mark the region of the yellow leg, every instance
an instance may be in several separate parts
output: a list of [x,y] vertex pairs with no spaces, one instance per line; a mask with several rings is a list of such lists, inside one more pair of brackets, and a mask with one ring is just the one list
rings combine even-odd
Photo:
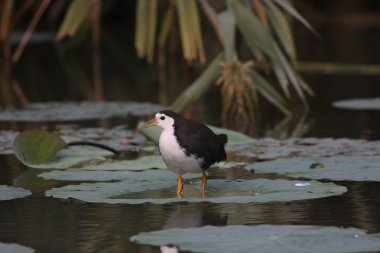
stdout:
[[204,194],[206,190],[207,184],[207,176],[205,171],[203,171],[202,180],[202,194]]
[[177,194],[183,193],[182,192],[183,188],[183,181],[181,176],[179,174],[178,176],[178,181],[177,190]]

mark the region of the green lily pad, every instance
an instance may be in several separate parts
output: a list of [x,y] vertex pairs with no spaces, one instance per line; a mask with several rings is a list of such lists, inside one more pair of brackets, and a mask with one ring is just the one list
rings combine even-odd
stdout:
[[163,109],[163,106],[148,103],[124,102],[92,102],[86,101],[78,103],[72,102],[60,103],[56,102],[48,103],[32,103],[25,108],[20,110],[16,109],[8,109],[0,110],[0,121],[29,121],[34,122],[39,121],[62,121],[85,120],[105,118],[116,117],[116,116],[123,117],[127,115],[142,116],[152,114]]
[[152,155],[150,156],[144,156],[134,160],[111,161],[106,161],[108,162],[92,165],[85,165],[80,168],[82,170],[87,170],[108,171],[121,171],[125,170],[134,171],[138,171],[150,169],[165,169],[167,168],[161,157],[162,156]]
[[[151,180],[164,181],[171,181],[176,182],[176,177],[174,173],[167,170],[152,170],[139,172],[129,171],[88,171],[80,169],[69,169],[65,170],[58,170],[46,172],[40,174],[37,176],[47,180],[54,179],[52,180],[74,181],[124,181],[122,180],[131,181],[135,181],[136,183],[147,182],[149,183]],[[152,181],[152,186],[154,183]]]
[[[254,163],[245,167],[249,170],[253,169],[257,173],[276,173],[281,175],[285,175],[289,177],[298,178],[323,179],[328,179],[336,181],[380,181],[380,156],[336,156],[332,157],[306,157],[286,159],[281,159],[270,161]],[[319,164],[323,166],[314,166]]]
[[4,243],[0,242],[0,252],[5,253],[31,253],[35,252],[32,248],[24,246],[19,244],[11,243]]
[[[18,198],[22,198],[28,196],[32,194],[30,191],[19,187],[15,187],[6,185],[0,185],[0,201],[7,200],[15,199]],[[1,249],[1,244],[0,246],[0,250]],[[1,250],[0,251],[1,252],[2,252]]]
[[[115,177],[110,179],[122,178],[122,181],[116,182],[94,183],[84,183],[77,185],[69,185],[59,188],[54,188],[46,191],[45,195],[57,198],[72,198],[81,200],[87,202],[117,204],[137,204],[146,203],[161,204],[181,202],[200,202],[223,203],[259,203],[308,199],[319,198],[342,194],[346,192],[347,188],[330,183],[323,183],[316,181],[309,181],[305,182],[299,181],[259,179],[249,180],[229,180],[213,179],[209,180],[206,194],[204,198],[201,193],[201,187],[199,180],[190,184],[185,184],[183,198],[177,198],[175,194],[176,190],[176,175],[169,171],[164,170],[156,171],[130,172],[124,172],[122,176],[119,172],[115,173]],[[45,178],[54,179],[60,178],[67,179],[67,174],[61,173],[59,177],[58,174],[47,174],[43,175]],[[97,177],[87,173],[87,179],[97,179]],[[126,176],[131,173],[136,173],[136,177]]]
[[362,110],[380,110],[380,98],[365,98],[361,99],[350,99],[337,101],[333,103],[333,106],[339,108],[345,109]]
[[304,252],[315,253],[324,252],[337,253],[378,251],[380,248],[380,234],[369,234],[362,230],[355,228],[345,228],[314,226],[288,225],[256,225],[252,226],[236,225],[221,227],[210,226],[181,229],[180,228],[148,232],[143,232],[131,237],[130,240],[141,244],[146,244],[159,246],[162,245],[173,244],[186,251],[212,253],[239,253],[254,252],[269,253],[276,252],[291,253]]
[[102,150],[93,150],[86,148],[77,147],[69,149],[62,149],[67,147],[63,139],[57,135],[41,130],[30,130],[22,133],[17,136],[14,141],[13,144],[14,153],[18,160],[27,166],[34,168],[47,169],[63,169],[71,167],[79,163],[95,159],[99,159],[113,154],[111,152]]
[[47,162],[60,150],[66,147],[66,143],[57,135],[46,131],[40,130],[31,130],[20,133],[15,139],[13,143],[14,152],[19,161],[27,165],[39,164]]
[[257,139],[256,142],[246,145],[241,145],[230,147],[229,150],[235,154],[259,160],[270,160],[278,158],[294,157],[315,156],[355,155],[380,155],[380,141],[369,141],[357,139],[351,139],[343,138],[339,139],[329,138],[292,138],[284,140],[279,140],[271,138],[264,138],[260,139]]
[[72,148],[74,149],[70,149],[62,150],[55,154],[51,161],[44,163],[35,164],[31,164],[24,162],[24,164],[32,168],[39,169],[64,169],[72,167],[79,164],[88,163],[96,161],[101,161],[105,159],[104,157],[113,155],[114,154],[108,151],[98,150],[91,150]]

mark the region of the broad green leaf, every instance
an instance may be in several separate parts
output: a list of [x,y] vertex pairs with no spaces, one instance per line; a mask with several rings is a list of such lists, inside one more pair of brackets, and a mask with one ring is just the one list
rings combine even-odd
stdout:
[[[132,173],[141,173],[143,180],[139,180],[135,177],[126,177],[122,181],[111,183],[84,183],[77,185],[68,185],[60,188],[56,188],[46,191],[45,195],[57,198],[73,198],[88,202],[116,204],[136,204],[147,203],[160,204],[182,202],[200,202],[223,203],[259,203],[319,198],[342,194],[348,190],[345,187],[336,185],[332,183],[323,183],[315,181],[308,181],[306,182],[298,181],[258,179],[250,180],[229,180],[209,179],[207,190],[205,197],[202,197],[200,179],[193,183],[189,184],[185,184],[184,189],[183,198],[177,198],[175,194],[176,190],[176,175],[170,171],[166,170],[151,172],[147,171],[139,172],[130,172],[124,171],[125,175]],[[53,176],[48,178],[57,178],[57,173]],[[120,172],[116,172],[115,175],[120,176]],[[56,172],[64,176],[65,172],[60,173]],[[68,178],[63,176],[63,180]],[[47,177],[48,173],[43,176]]]
[[253,252],[270,253],[274,252],[291,253],[299,253],[303,252],[314,253],[324,252],[337,253],[360,252],[374,252],[380,250],[380,233],[372,233],[370,234],[363,230],[355,228],[346,228],[315,226],[295,225],[254,225],[250,226],[240,225],[229,225],[220,227],[210,226],[187,228],[178,228],[148,232],[142,232],[130,238],[130,240],[142,244],[146,244],[160,246],[162,245],[173,244],[185,251],[211,253],[242,253]]
[[67,11],[66,12],[64,19],[61,25],[57,34],[57,39],[60,40],[67,36],[70,37],[74,35],[85,22],[88,17],[94,1],[92,0],[83,0],[77,1],[73,0],[70,5]]
[[249,144],[230,147],[230,151],[237,155],[249,158],[253,160],[271,160],[279,158],[306,157],[314,156],[317,157],[328,157],[340,155],[353,156],[357,157],[360,156],[367,156],[380,155],[380,141],[369,141],[358,139],[351,139],[343,138],[339,139],[327,138],[291,138],[283,140],[280,140],[272,138],[261,138]]
[[47,180],[75,181],[89,181],[93,182],[98,181],[98,182],[115,181],[130,181],[139,182],[140,184],[144,184],[144,182],[150,182],[154,180],[159,181],[170,181],[170,183],[175,184],[176,182],[176,175],[172,172],[168,170],[150,170],[146,169],[140,172],[139,171],[135,171],[119,170],[115,171],[109,170],[96,170],[90,171],[85,169],[80,168],[61,170],[56,170],[42,173],[37,176]]
[[147,103],[128,102],[93,102],[86,101],[77,103],[71,102],[61,103],[57,102],[45,103],[32,103],[25,108],[20,110],[16,109],[10,109],[0,110],[0,121],[29,121],[33,122],[44,121],[61,121],[84,120],[97,119],[115,117],[124,117],[128,115],[141,116],[149,115],[155,112],[162,110],[163,107],[159,105]]
[[228,147],[236,145],[249,144],[256,142],[256,140],[250,137],[239,132],[228,129],[213,126],[209,126],[211,130],[215,132],[217,134],[223,134],[221,133],[227,134],[228,138],[228,143],[226,144],[227,146]]
[[149,156],[144,156],[134,160],[108,161],[99,164],[91,165],[93,164],[81,166],[80,169],[83,170],[110,171],[121,171],[125,170],[132,171],[139,171],[151,169],[165,169],[167,168],[162,159],[161,156],[153,155]]
[[380,98],[364,98],[360,99],[351,99],[336,101],[333,104],[334,107],[339,108],[345,109],[360,110],[380,110]]
[[259,73],[254,70],[250,70],[249,73],[252,79],[252,81],[254,85],[260,93],[261,94],[271,103],[283,112],[284,114],[289,115],[291,114],[290,107],[289,103],[285,100],[285,99],[277,90],[273,88],[271,84],[262,77]]
[[305,157],[285,159],[281,159],[270,161],[254,163],[246,167],[246,169],[255,171],[255,173],[274,173],[294,178],[326,179],[337,181],[380,181],[380,156],[335,156],[331,157]]
[[44,163],[50,161],[57,153],[59,151],[66,147],[66,143],[57,135],[46,131],[40,130],[29,130],[24,132],[23,132],[16,137],[13,143],[14,153],[20,162],[24,164],[29,165]]
[[31,253],[35,252],[34,249],[33,249],[29,247],[14,243],[6,243],[0,242],[0,252],[5,253]]
[[[12,199],[21,198],[28,196],[32,194],[30,191],[19,187],[15,187],[6,185],[0,185],[0,201],[8,200]],[[2,251],[1,250],[1,243],[0,245],[0,252],[4,252]]]
[[24,164],[32,168],[39,169],[64,169],[72,167],[79,164],[86,163],[96,160],[104,160],[104,157],[114,155],[111,152],[102,150],[89,150],[76,148],[74,149],[66,150],[62,150],[55,154],[49,162],[35,164],[35,163],[31,164],[26,162]]
[[227,62],[234,60],[236,56],[235,43],[236,20],[231,10],[226,10],[217,15],[218,21],[224,44],[225,60]]

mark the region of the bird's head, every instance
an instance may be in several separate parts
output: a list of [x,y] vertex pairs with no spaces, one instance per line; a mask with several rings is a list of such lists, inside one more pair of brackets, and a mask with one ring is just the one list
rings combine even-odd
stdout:
[[155,114],[155,116],[151,119],[143,124],[141,127],[141,128],[145,128],[153,126],[158,126],[165,130],[168,129],[172,128],[174,124],[174,115],[169,115],[172,114],[177,114],[171,111],[165,110],[166,111],[161,111]]

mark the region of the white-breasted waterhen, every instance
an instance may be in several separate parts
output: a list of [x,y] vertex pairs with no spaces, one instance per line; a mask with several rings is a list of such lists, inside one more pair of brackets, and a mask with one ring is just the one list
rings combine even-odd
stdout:
[[183,184],[182,175],[188,172],[203,172],[202,179],[202,193],[204,194],[207,184],[206,171],[213,163],[226,160],[226,154],[224,146],[227,142],[227,134],[216,134],[203,123],[193,120],[184,118],[179,114],[169,110],[164,110],[155,114],[153,118],[145,123],[141,128],[153,126],[158,126],[162,128],[162,132],[159,139],[159,149],[164,162],[168,168],[178,175],[178,179],[177,194],[181,194],[183,189]]

